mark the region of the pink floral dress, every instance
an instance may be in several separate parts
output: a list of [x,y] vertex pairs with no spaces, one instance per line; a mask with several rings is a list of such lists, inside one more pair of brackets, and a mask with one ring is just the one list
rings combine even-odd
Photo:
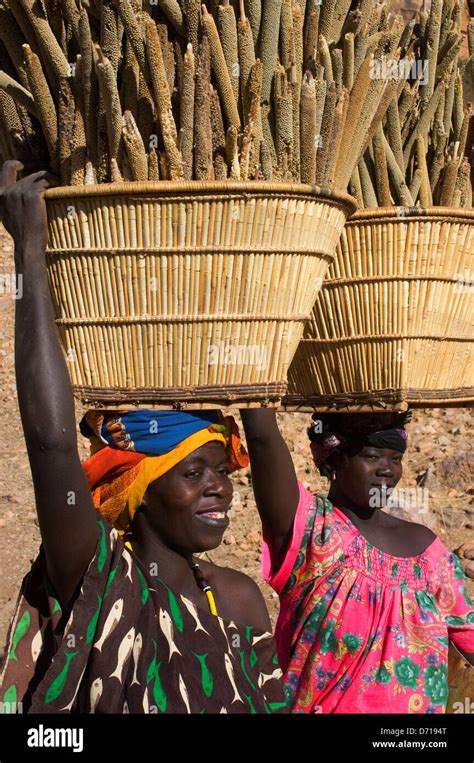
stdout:
[[285,691],[293,713],[445,713],[448,694],[447,662],[449,640],[465,652],[474,652],[474,607],[467,594],[465,575],[460,561],[437,537],[421,555],[408,558],[395,557],[376,548],[367,541],[345,515],[326,498],[313,495],[300,484],[300,497],[290,546],[279,570],[272,572],[269,546],[264,539],[263,558],[264,577],[279,594],[281,607],[276,629],[279,661],[285,675]]

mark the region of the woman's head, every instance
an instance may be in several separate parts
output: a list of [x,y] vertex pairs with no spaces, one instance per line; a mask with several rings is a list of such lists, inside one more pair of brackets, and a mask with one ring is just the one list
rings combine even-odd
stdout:
[[331,480],[331,495],[361,508],[381,508],[386,505],[391,493],[401,479],[403,456],[407,446],[407,434],[404,427],[412,414],[339,414],[313,415],[313,424],[308,430],[313,458],[317,467],[321,474]]
[[237,425],[232,417],[224,417],[218,412],[182,412],[149,410],[115,414],[90,412],[81,422],[81,432],[91,439],[95,452],[83,464],[96,507],[121,532],[128,531],[138,511],[140,520],[174,548],[195,552],[216,547],[220,543],[227,521],[227,514],[232,497],[232,486],[228,476],[230,472],[248,465],[248,456],[241,443]]
[[229,476],[231,469],[228,456],[223,443],[212,441],[198,448],[158,479],[151,483],[147,489],[142,504],[135,517],[131,527],[143,514],[148,526],[166,546],[182,554],[196,553],[216,548],[221,543],[224,532],[229,523],[228,513],[232,499],[233,487]]
[[361,508],[381,508],[386,505],[393,490],[401,479],[403,468],[402,464],[403,454],[395,449],[360,445],[354,445],[333,454],[330,467],[332,479],[332,494],[344,499]]

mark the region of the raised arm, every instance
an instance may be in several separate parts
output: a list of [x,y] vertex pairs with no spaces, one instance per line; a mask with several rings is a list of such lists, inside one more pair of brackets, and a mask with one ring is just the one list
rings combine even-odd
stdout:
[[17,174],[23,167],[18,161],[5,162],[0,173],[0,219],[14,240],[15,265],[18,283],[22,282],[22,292],[16,302],[15,339],[15,363],[18,399],[22,423],[34,485],[36,505],[49,578],[64,610],[68,610],[73,601],[82,577],[93,556],[97,541],[97,524],[91,495],[78,454],[73,395],[65,361],[59,342],[48,285],[45,258],[47,238],[47,219],[44,192],[52,181],[48,173],[40,172],[17,181]]
[[273,568],[277,569],[283,558],[291,538],[293,524],[299,498],[299,493],[296,474],[289,450],[278,428],[275,410],[261,408],[259,409],[244,409],[240,411],[249,452],[253,488],[256,502],[265,534],[271,542],[272,562]]

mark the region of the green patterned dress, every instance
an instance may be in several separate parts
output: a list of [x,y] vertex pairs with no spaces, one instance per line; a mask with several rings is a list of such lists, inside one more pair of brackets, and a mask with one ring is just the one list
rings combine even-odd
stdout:
[[116,530],[99,518],[100,538],[95,555],[84,577],[80,592],[67,623],[46,578],[44,554],[42,550],[28,575],[24,579],[10,631],[0,679],[0,701],[3,712],[80,713],[261,713],[287,712],[273,634],[216,617],[170,589],[158,576],[151,577],[124,545]]

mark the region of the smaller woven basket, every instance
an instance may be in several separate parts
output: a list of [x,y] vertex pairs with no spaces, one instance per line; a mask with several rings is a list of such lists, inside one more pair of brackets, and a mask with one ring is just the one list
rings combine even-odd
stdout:
[[346,224],[333,262],[314,306],[312,315],[289,371],[289,388],[282,404],[289,410],[323,410],[338,407],[356,410],[442,405],[446,406],[465,405],[474,401],[473,326],[473,210],[435,207],[426,209],[383,208],[357,211]]
[[59,328],[76,396],[91,407],[145,406],[150,407],[211,407],[234,404],[278,403],[286,389],[287,371],[333,255],[346,218],[356,207],[351,196],[324,193],[316,186],[275,183],[145,182],[49,189],[46,193],[49,225],[48,273]]

